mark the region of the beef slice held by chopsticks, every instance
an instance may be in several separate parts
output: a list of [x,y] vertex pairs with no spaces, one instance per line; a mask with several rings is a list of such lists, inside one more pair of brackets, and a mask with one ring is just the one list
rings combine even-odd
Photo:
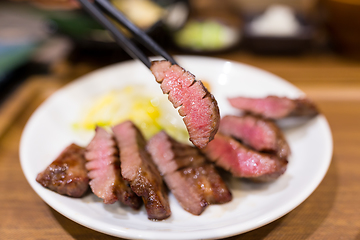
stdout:
[[143,136],[137,127],[130,121],[127,121],[112,127],[120,151],[121,165],[121,172],[123,177],[129,182],[132,189],[135,193],[143,199],[147,213],[149,219],[156,220],[160,220],[168,218],[171,214],[171,212],[167,192],[161,176],[151,157],[145,148],[146,146],[146,142]]
[[103,199],[104,203],[111,204],[118,200],[122,203],[134,209],[138,209],[142,205],[142,201],[131,189],[128,182],[123,179],[121,175],[120,166],[119,154],[115,140],[112,134],[100,127],[96,127],[95,135],[91,141],[87,146],[85,156],[87,160],[86,167],[89,172],[88,175],[91,179],[90,184],[92,190],[95,195]]
[[167,185],[183,209],[195,215],[200,215],[209,204],[216,204],[225,203],[231,201],[232,195],[224,182],[212,164],[206,161],[203,155],[200,154],[199,150],[191,146],[177,142],[163,131],[157,134],[150,139],[147,145],[147,149],[151,155],[154,161],[157,165]]
[[210,94],[200,81],[195,80],[195,76],[177,65],[173,65],[167,61],[153,61],[152,63],[151,70],[157,82],[161,84],[162,93],[169,94],[168,98],[175,108],[179,107],[179,114],[184,117],[183,120],[187,128],[192,143],[199,148],[202,148],[206,146],[208,142],[212,140],[218,129],[220,118],[218,106],[216,101],[212,94]]

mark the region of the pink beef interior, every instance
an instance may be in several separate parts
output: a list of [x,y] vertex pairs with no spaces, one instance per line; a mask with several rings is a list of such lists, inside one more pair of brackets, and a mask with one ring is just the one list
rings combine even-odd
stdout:
[[200,215],[205,209],[208,205],[208,203],[197,189],[193,184],[193,183],[184,178],[180,170],[164,176],[164,179],[174,195],[184,209],[185,210],[195,215]]
[[275,173],[276,172],[282,172],[278,175],[281,175],[286,169],[282,167],[286,161],[278,159],[277,157],[272,155],[259,153],[249,149],[231,137],[225,136],[221,134],[217,134],[214,139],[204,150],[204,152],[209,159],[216,162],[217,165],[231,172],[234,176],[239,177],[252,178]]
[[265,151],[274,153],[281,158],[286,159],[290,154],[290,149],[287,143],[285,138],[280,129],[273,121],[265,119],[255,116],[251,115],[239,116],[231,116],[229,115],[222,118],[221,121],[219,130],[222,134],[230,136],[240,140],[245,144],[258,151]]
[[87,152],[85,153],[85,157],[88,161],[86,165],[87,170],[89,171],[88,175],[91,180],[90,183],[91,188],[95,195],[96,195],[104,200],[104,203],[113,203],[118,200],[116,195],[114,191],[114,186],[117,180],[117,175],[120,174],[118,167],[116,167],[115,162],[119,161],[118,157],[115,155],[119,153],[116,148],[116,144],[111,134],[104,129],[97,126],[96,132],[94,137],[87,147]]
[[229,135],[241,140],[246,144],[259,151],[266,150],[277,150],[276,142],[277,144],[276,135],[276,131],[273,130],[270,125],[263,121],[258,121],[259,119],[255,117],[251,116],[244,116],[240,117],[236,116],[229,116],[224,117],[221,119],[219,131],[225,135]]
[[164,178],[165,182],[180,204],[185,210],[195,215],[200,215],[205,209],[208,204],[216,204],[228,202],[232,199],[232,195],[212,164],[206,161],[203,155],[195,147],[177,142],[169,136],[163,130],[151,138],[147,145],[147,149],[150,153]]
[[113,131],[115,135],[120,150],[121,166],[121,172],[123,177],[130,182],[130,186],[135,193],[143,199],[148,216],[149,219],[160,220],[167,218],[171,215],[171,212],[167,194],[162,178],[151,157],[145,148],[146,146],[146,141],[137,127],[130,121],[127,121],[113,127]]
[[151,69],[157,81],[161,84],[161,88],[165,94],[169,94],[169,99],[175,108],[180,107],[179,114],[184,117],[184,121],[190,135],[190,139],[197,147],[202,148],[206,146],[209,141],[213,139],[213,137],[217,131],[219,122],[219,111],[216,100],[214,98],[207,90],[200,81],[195,81],[195,76],[176,65],[172,65],[165,61],[155,61],[152,65]]
[[289,115],[295,109],[296,105],[292,100],[284,97],[282,98],[274,96],[269,96],[265,98],[248,98],[242,97],[230,98],[228,99],[231,105],[236,108],[247,111],[257,114],[261,115],[267,118],[277,119],[285,117]]
[[119,155],[115,140],[112,134],[108,133],[104,128],[97,127],[96,132],[94,137],[87,147],[86,157],[87,161],[86,167],[89,171],[88,175],[91,180],[90,183],[91,188],[95,195],[103,199],[105,203],[113,203],[118,200],[122,203],[134,209],[139,209],[142,203],[141,199],[133,192],[121,175]]

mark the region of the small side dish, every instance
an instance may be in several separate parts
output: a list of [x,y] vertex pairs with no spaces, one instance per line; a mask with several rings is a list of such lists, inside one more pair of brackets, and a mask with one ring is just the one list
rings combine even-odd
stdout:
[[187,22],[183,27],[183,28],[174,33],[173,38],[176,45],[180,48],[187,51],[202,53],[211,52],[215,52],[224,51],[229,49],[235,46],[239,42],[240,38],[240,27],[237,28],[215,19],[208,19],[200,20],[192,19]]

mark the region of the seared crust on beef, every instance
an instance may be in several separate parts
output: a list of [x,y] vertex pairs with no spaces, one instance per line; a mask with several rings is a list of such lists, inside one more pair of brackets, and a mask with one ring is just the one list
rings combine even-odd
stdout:
[[206,201],[210,204],[220,204],[228,202],[232,200],[232,195],[224,182],[218,173],[213,164],[204,163],[203,165],[199,166],[193,166],[178,170],[181,173],[192,186],[195,186],[202,194]]
[[273,121],[265,119],[255,116],[251,115],[239,116],[231,116],[229,115],[221,118],[219,132],[225,135],[231,136],[242,141],[245,144],[258,151],[264,151],[268,152],[275,153],[278,157],[286,159],[290,154],[290,149],[288,145],[284,136],[279,128]]
[[218,166],[232,173],[236,177],[248,178],[261,181],[269,181],[277,178],[285,172],[287,164],[287,160],[281,159],[274,155],[261,153],[252,150],[243,145],[231,137],[218,133],[213,140],[206,148],[202,150],[209,160],[213,161]]
[[275,119],[279,119],[291,116],[305,116],[312,117],[318,114],[318,111],[316,107],[313,102],[306,98],[294,99],[290,99],[286,97],[269,96],[265,98],[255,98],[237,97],[228,99],[231,105],[234,107],[256,115],[260,115],[266,118]]
[[208,204],[216,204],[228,202],[232,199],[232,195],[212,164],[208,163],[196,148],[178,142],[162,131],[150,139],[147,145],[147,149],[150,153],[154,161],[157,165],[161,173],[164,177],[165,182],[180,204],[185,210],[195,215],[200,215],[205,209]]
[[63,150],[57,158],[42,172],[37,175],[36,181],[40,183],[43,186],[63,195],[67,195],[73,197],[82,197],[89,188],[88,184],[89,180],[87,176],[87,171],[85,167],[85,161],[84,155],[85,149],[75,144],[71,144]]
[[192,143],[199,148],[205,147],[209,141],[211,141],[218,130],[220,118],[219,109],[216,101],[212,94],[211,95],[201,82],[196,80],[194,75],[177,65],[171,65],[171,63],[167,61],[153,61],[152,63],[151,70],[155,77],[157,82],[161,83],[161,88],[164,94],[169,94],[169,99],[175,108],[180,107],[179,114],[184,117],[183,120],[187,128]]
[[294,99],[293,101],[295,102],[296,106],[290,114],[290,116],[314,116],[318,114],[319,112],[316,106],[315,105],[310,99],[306,98],[303,98],[299,99]]
[[127,121],[112,127],[120,150],[121,168],[122,176],[129,182],[132,189],[137,195],[142,197],[149,219],[160,220],[168,218],[171,214],[168,198],[165,186],[158,170],[145,148],[146,142],[143,136],[137,127],[131,121]]
[[190,213],[194,215],[200,215],[205,209],[209,204],[206,200],[201,192],[197,187],[193,185],[192,181],[188,181],[187,179],[181,171],[176,171],[172,173],[164,176],[164,180],[169,188],[176,198],[183,209]]
[[95,136],[86,148],[85,156],[88,162],[87,161],[86,167],[89,172],[88,175],[91,180],[90,185],[93,192],[98,197],[103,199],[104,203],[110,204],[115,202],[118,200],[122,203],[135,209],[139,209],[142,204],[142,201],[131,189],[128,182],[123,179],[121,175],[119,155],[114,136],[101,127],[97,127],[95,131]]

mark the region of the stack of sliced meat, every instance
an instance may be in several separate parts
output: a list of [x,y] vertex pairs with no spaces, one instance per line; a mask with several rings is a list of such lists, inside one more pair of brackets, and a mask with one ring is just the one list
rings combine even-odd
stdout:
[[287,165],[287,158],[290,153],[290,149],[281,131],[274,122],[256,116],[248,115],[242,116],[226,116],[221,119],[219,132],[215,137],[213,141],[209,143],[207,147],[202,150],[205,155],[218,166],[232,173],[236,177],[249,178],[256,181],[273,181],[285,172]]
[[175,108],[179,107],[179,114],[184,117],[183,120],[187,128],[192,143],[199,148],[203,148],[212,140],[218,129],[220,118],[218,106],[216,100],[208,91],[201,82],[196,80],[194,75],[177,65],[173,65],[167,61],[154,61],[152,63],[151,70],[155,77],[157,82],[161,83],[161,88],[164,94],[169,94],[169,99]]
[[278,126],[270,119],[279,119],[294,116],[303,116],[312,117],[318,114],[316,106],[309,100],[305,98],[299,99],[291,99],[284,97],[269,96],[265,98],[255,98],[237,97],[228,99],[231,105],[236,108],[243,110],[246,114],[242,116],[226,116],[221,119],[219,131],[214,140],[208,144],[208,146],[202,150],[206,156],[218,166],[230,171],[234,176],[238,177],[249,178],[258,181],[270,181],[276,179],[285,172],[287,165],[287,159],[290,154],[290,148]]
[[185,210],[195,215],[200,215],[205,209],[208,204],[219,204],[231,201],[232,196],[228,188],[212,164],[206,161],[197,149],[191,146],[177,142],[164,132],[160,132],[149,140],[147,147],[148,150],[164,178],[165,182],[180,204]]
[[[118,201],[137,210],[144,201],[149,219],[160,220],[168,218],[171,212],[166,187],[163,181],[163,177],[167,185],[181,205],[185,210],[195,215],[200,215],[209,204],[219,204],[231,201],[232,197],[231,193],[212,163],[208,162],[198,149],[189,145],[177,142],[164,132],[160,132],[147,143],[138,128],[131,121],[126,121],[112,128],[114,135],[100,127],[96,128],[95,135],[87,147],[86,150],[74,144],[68,147],[44,172],[39,174],[37,180],[45,186],[60,193],[80,197],[89,185],[96,196],[103,199],[104,203],[111,204]],[[60,173],[56,170],[56,175],[52,177],[51,184],[43,184],[49,177],[49,169],[60,169]],[[65,181],[61,181],[61,185],[53,179],[63,179],[73,183],[63,188]],[[80,186],[76,181],[82,180]],[[65,169],[63,165],[71,167]],[[82,193],[78,193],[81,189]]]
[[168,218],[171,214],[167,192],[161,176],[149,153],[146,150],[146,141],[136,126],[132,122],[128,121],[113,127],[114,135],[100,127],[96,128],[94,137],[88,145],[86,149],[73,144],[66,148],[53,163],[48,166],[43,172],[39,173],[36,179],[39,183],[48,188],[61,194],[65,194],[74,197],[82,197],[90,185],[91,189],[96,196],[103,199],[104,203],[111,204],[118,201],[134,209],[139,209],[144,201],[148,216],[148,218],[154,220],[160,220]]
[[171,215],[170,207],[165,186],[158,170],[145,148],[146,146],[146,141],[137,127],[129,120],[114,127],[113,130],[120,150],[121,166],[121,172],[123,177],[129,182],[132,189],[137,195],[142,197],[149,219],[161,220],[167,218]]
[[246,115],[242,116],[226,116],[221,119],[220,129],[219,130],[222,134],[231,136],[242,141],[245,145],[249,146],[255,150],[258,151],[273,153],[277,155],[280,158],[286,159],[290,154],[290,148],[285,139],[282,132],[278,126],[274,122],[270,120],[264,119],[262,117],[250,115]]
[[138,128],[132,122],[127,121],[113,127],[111,133],[97,126],[94,138],[85,149],[74,144],[67,147],[43,172],[39,173],[36,179],[42,185],[56,192],[74,197],[82,197],[90,185],[94,194],[103,199],[104,203],[113,203],[118,201],[137,210],[144,201],[149,219],[160,220],[168,218],[171,214],[167,191],[163,179],[182,207],[187,211],[195,215],[200,215],[209,204],[219,204],[231,201],[232,195],[212,163],[232,173],[236,177],[247,178],[257,181],[270,181],[276,179],[286,171],[290,149],[281,131],[272,119],[302,115],[313,116],[318,113],[315,106],[307,99],[290,99],[271,96],[263,99],[237,98],[228,99],[232,105],[248,113],[242,116],[226,116],[221,119],[219,131],[215,136],[219,121],[219,113],[216,102],[200,82],[196,81],[193,75],[166,61],[153,62],[152,70],[164,93],[169,93],[169,98],[176,108],[181,106],[179,112],[184,118],[191,140],[198,148],[177,142],[164,132],[158,133],[147,143]]
[[120,170],[120,163],[119,154],[115,140],[112,135],[102,128],[96,127],[96,132],[94,137],[87,147],[87,151],[85,155],[87,161],[86,167],[89,172],[88,175],[91,180],[90,185],[93,192],[98,197],[103,199],[104,203],[110,204],[115,202],[118,200],[122,203],[135,209],[140,208],[142,201],[132,190],[129,186],[129,183],[122,178]]
[[274,155],[257,152],[242,144],[238,141],[231,137],[218,133],[213,140],[203,151],[208,158],[218,166],[232,173],[236,177],[248,178],[257,181],[270,181],[276,179],[285,172],[287,164],[287,160],[281,159]]

